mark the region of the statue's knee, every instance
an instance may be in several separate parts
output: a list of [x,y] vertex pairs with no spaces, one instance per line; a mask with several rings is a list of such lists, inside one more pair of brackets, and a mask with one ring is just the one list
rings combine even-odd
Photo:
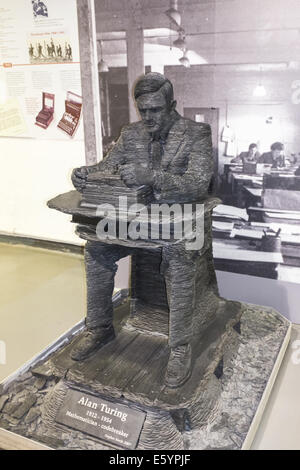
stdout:
[[111,271],[116,272],[118,267],[116,263],[121,257],[118,251],[113,246],[107,245],[102,245],[99,243],[91,243],[86,247],[85,254],[85,259],[87,264],[92,262]]

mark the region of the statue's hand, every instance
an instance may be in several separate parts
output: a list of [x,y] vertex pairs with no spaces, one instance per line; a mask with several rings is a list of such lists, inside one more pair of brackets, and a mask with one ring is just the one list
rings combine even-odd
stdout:
[[82,192],[85,187],[86,183],[87,176],[88,174],[88,170],[86,166],[82,166],[84,167],[75,168],[73,171],[71,176],[72,182],[75,188],[80,192]]
[[131,164],[125,164],[120,167],[120,173],[121,177],[124,182],[128,187],[146,185],[151,185],[153,182],[153,174],[150,170],[139,165]]

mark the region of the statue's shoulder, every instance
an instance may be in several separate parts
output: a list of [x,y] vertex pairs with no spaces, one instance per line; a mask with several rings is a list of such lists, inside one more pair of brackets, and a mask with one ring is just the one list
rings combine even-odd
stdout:
[[121,133],[124,139],[125,138],[129,138],[133,136],[134,135],[142,133],[144,130],[143,125],[141,121],[139,121],[127,125],[122,128]]
[[197,122],[193,120],[186,118],[181,117],[180,120],[187,131],[189,131],[193,133],[205,132],[207,133],[211,132],[211,128],[209,124],[201,122]]

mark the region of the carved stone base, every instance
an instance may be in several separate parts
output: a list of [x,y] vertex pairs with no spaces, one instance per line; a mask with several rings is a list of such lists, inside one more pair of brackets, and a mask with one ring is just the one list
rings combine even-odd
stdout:
[[[164,387],[163,378],[169,351],[165,336],[151,336],[119,326],[119,333],[116,340],[108,345],[84,363],[75,363],[68,357],[72,342],[78,340],[78,335],[67,345],[54,352],[45,360],[4,387],[0,400],[0,427],[55,448],[82,449],[109,449],[111,445],[92,436],[58,423],[56,417],[69,387],[146,413],[146,417],[136,449],[239,449],[250,445],[249,431],[255,427],[258,408],[264,405],[287,345],[290,325],[288,321],[272,309],[225,301],[218,323],[199,341],[198,352],[191,379],[181,388],[173,390]],[[127,306],[122,305],[123,312],[117,315],[121,319],[127,310]]]

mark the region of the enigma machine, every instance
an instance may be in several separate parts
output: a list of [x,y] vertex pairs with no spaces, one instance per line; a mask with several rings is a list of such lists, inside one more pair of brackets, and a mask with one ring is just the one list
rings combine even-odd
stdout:
[[52,122],[54,115],[54,107],[55,95],[53,94],[43,92],[42,107],[42,109],[36,117],[36,121],[35,124],[45,129],[47,129],[51,122]]
[[80,117],[81,113],[82,103],[82,97],[78,95],[71,92],[67,92],[67,98],[65,102],[65,111],[62,118],[58,124],[58,127],[72,137],[74,134],[79,124]]

